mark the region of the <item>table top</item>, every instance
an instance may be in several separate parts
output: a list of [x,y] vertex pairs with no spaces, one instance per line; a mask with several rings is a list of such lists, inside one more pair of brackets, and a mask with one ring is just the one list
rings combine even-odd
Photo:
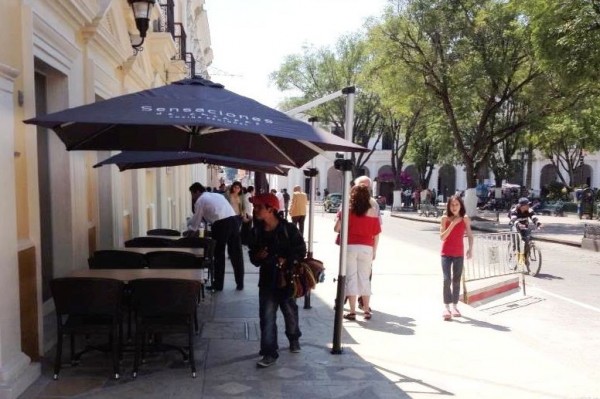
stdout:
[[154,235],[148,236],[148,235],[146,236],[141,236],[141,238],[158,238],[172,240],[174,241],[180,239],[184,237],[182,235],[178,236],[160,235]]
[[125,251],[134,252],[142,254],[146,254],[150,252],[166,251],[175,252],[180,252],[189,253],[201,259],[204,255],[204,248],[176,247],[117,247],[112,249]]
[[115,279],[126,282],[136,279],[147,278],[169,278],[195,280],[202,282],[204,281],[204,276],[203,269],[77,269],[69,273],[68,277],[86,277],[109,278]]

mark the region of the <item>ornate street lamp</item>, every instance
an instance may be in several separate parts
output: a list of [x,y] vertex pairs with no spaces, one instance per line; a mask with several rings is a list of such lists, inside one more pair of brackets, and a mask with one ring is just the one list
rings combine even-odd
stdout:
[[143,50],[142,45],[145,39],[147,31],[149,26],[150,16],[155,0],[128,0],[133,12],[137,28],[140,34],[141,41],[135,44],[131,43],[134,50],[134,55]]

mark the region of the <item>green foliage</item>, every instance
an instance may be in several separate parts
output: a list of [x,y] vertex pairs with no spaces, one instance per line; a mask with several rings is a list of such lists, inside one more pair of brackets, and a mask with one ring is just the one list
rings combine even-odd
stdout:
[[600,40],[600,3],[595,0],[527,0],[522,3],[523,10],[532,29],[536,53],[543,67],[559,76],[566,82],[572,84],[597,81],[599,76],[600,64],[600,48],[598,44]]
[[[302,54],[288,55],[278,70],[271,74],[270,78],[281,91],[294,90],[301,93],[297,96],[287,99],[284,105],[289,109],[316,100],[350,86],[366,87],[364,70],[370,58],[366,43],[362,35],[358,33],[341,37],[334,48],[321,48],[305,47]],[[379,125],[381,118],[379,110],[380,99],[377,93],[367,90],[358,90],[355,99],[353,133],[352,141],[367,147],[370,139],[377,136],[380,132]],[[310,116],[317,117],[322,124],[333,125],[335,129],[344,135],[346,115],[346,97],[338,97],[306,112]],[[361,153],[355,162],[356,168],[362,167],[370,155]]]

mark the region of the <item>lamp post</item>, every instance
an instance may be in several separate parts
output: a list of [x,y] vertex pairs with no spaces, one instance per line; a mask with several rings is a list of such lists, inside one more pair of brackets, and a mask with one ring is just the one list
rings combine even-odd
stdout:
[[137,28],[140,34],[141,41],[138,43],[131,43],[134,50],[134,55],[137,55],[138,52],[143,50],[142,45],[144,42],[149,25],[150,15],[152,8],[155,3],[155,0],[127,0],[132,9],[134,16]]
[[580,177],[580,184],[582,188],[584,185],[584,155],[583,150],[580,154],[579,159]]

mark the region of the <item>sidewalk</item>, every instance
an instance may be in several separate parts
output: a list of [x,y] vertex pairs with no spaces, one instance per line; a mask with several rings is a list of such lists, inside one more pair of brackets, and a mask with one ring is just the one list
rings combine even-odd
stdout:
[[[576,215],[557,216],[537,215],[542,224],[542,228],[534,233],[534,238],[540,241],[553,242],[566,245],[581,247],[581,242],[583,237],[585,224],[600,225],[600,222],[596,220],[579,219]],[[496,214],[492,212],[485,212],[472,219],[472,229],[483,232],[500,232],[509,230],[509,219],[505,212],[500,213],[496,222]],[[436,224],[440,224],[440,218],[421,216],[415,212],[407,211],[394,211],[390,215],[395,217]]]
[[[203,329],[196,339],[198,378],[192,379],[187,365],[174,353],[149,357],[135,380],[131,378],[131,358],[126,354],[122,364],[122,377],[118,382],[110,379],[110,360],[103,355],[74,367],[65,364],[58,381],[51,381],[52,356],[43,360],[43,376],[23,395],[21,399],[70,397],[101,398],[335,398],[427,398],[446,396],[461,398],[544,398],[591,397],[600,395],[600,381],[561,362],[487,315],[465,305],[461,307],[464,317],[447,323],[441,320],[439,256],[436,251],[425,251],[389,235],[382,237],[374,267],[373,288],[373,319],[365,322],[359,312],[356,322],[343,321],[343,355],[331,355],[330,350],[333,334],[333,305],[337,286],[332,279],[337,276],[339,248],[333,242],[333,216],[316,214],[315,219],[314,254],[327,265],[327,279],[312,293],[312,309],[302,309],[303,300],[299,299],[302,353],[289,353],[282,318],[278,313],[280,357],[276,364],[266,369],[257,369],[259,338],[257,271],[246,258],[246,281],[244,291],[236,291],[231,268],[228,264],[224,291],[207,295],[198,312]],[[105,367],[97,367],[97,359],[105,361]]]

